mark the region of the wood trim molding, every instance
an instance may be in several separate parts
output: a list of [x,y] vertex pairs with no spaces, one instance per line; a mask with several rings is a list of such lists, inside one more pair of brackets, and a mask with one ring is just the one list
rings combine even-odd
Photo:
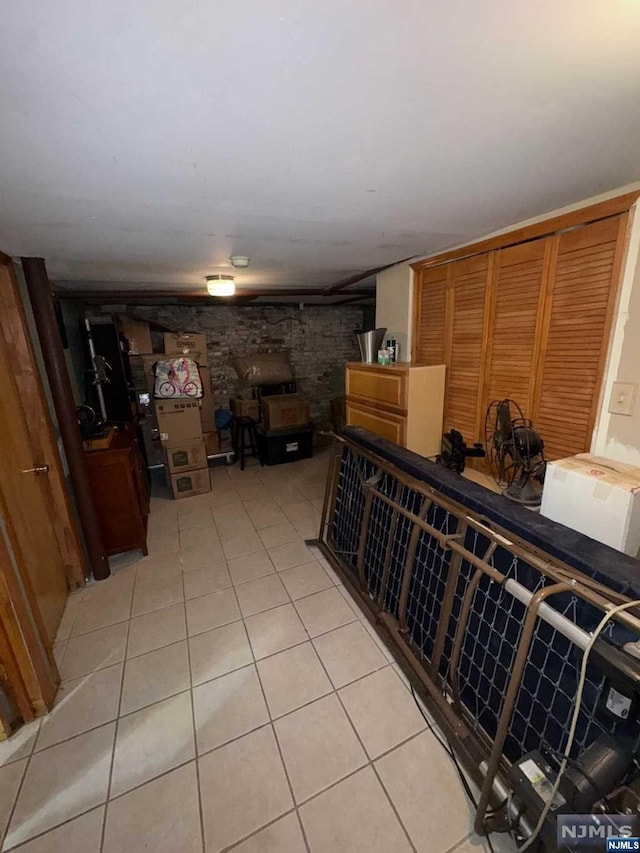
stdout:
[[555,232],[627,212],[640,196],[640,189],[619,196],[538,222],[492,237],[435,255],[410,265],[415,272],[473,255],[484,253],[545,236],[551,235]]

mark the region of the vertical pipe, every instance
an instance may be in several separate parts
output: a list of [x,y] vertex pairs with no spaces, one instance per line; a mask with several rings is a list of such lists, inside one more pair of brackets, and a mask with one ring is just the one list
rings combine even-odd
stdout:
[[68,462],[90,564],[94,578],[101,580],[109,577],[110,572],[86,471],[84,452],[79,429],[75,414],[75,406],[57,323],[44,258],[22,258],[21,261],[52,394],[66,456]]

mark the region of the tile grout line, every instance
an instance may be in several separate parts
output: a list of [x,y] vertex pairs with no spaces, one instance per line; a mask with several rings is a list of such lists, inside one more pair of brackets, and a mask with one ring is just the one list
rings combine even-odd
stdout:
[[106,792],[106,797],[104,805],[104,810],[99,849],[100,853],[103,851],[106,834],[106,827],[109,808],[108,809],[113,779],[113,774],[115,762],[115,754],[120,723],[120,712],[122,707],[124,684],[127,667],[127,653],[129,640],[131,621],[137,576],[137,567],[134,574],[134,582],[132,586],[129,610],[129,619],[127,623],[127,628],[125,641],[123,665],[120,686],[120,692],[112,746],[111,759]]
[[[7,827],[2,837],[3,845],[10,827],[12,818],[16,808],[18,799],[21,793],[24,782],[33,757],[37,754],[43,753],[54,746],[72,739],[72,738],[65,739],[36,752],[37,743],[41,735],[44,718],[48,715],[45,715],[39,719],[39,723],[38,730],[34,739],[23,774],[22,779],[15,798],[7,823]],[[12,850],[17,849],[32,841],[34,838],[42,836],[56,828],[65,824],[82,815],[76,815],[60,823],[53,827],[50,827],[42,832],[28,838],[16,847],[10,849]],[[71,632],[78,617],[82,601],[80,601],[75,616],[70,627],[69,639],[71,639]],[[80,814],[85,814],[104,805],[106,815],[106,803],[95,806]],[[99,728],[103,725],[106,725],[114,721],[109,721],[86,731],[93,731]],[[78,734],[85,734],[88,732],[82,732]],[[86,675],[80,677],[87,677]],[[115,736],[114,738],[114,745],[115,743]],[[91,673],[86,674],[90,675]]]
[[[131,596],[129,608],[129,616],[128,620],[121,620],[123,621],[110,624],[121,624],[125,621],[127,622],[127,632],[125,640],[125,656],[122,662],[123,666],[123,671],[121,679],[120,688],[120,693],[118,707],[118,716],[115,721],[116,725],[115,724],[114,736],[111,751],[111,762],[108,782],[107,791],[107,799],[104,803],[94,806],[86,811],[72,817],[67,820],[62,822],[54,827],[50,827],[42,833],[36,836],[32,836],[26,840],[23,844],[29,843],[33,838],[38,837],[45,835],[49,832],[72,821],[79,817],[92,811],[100,807],[103,807],[105,811],[104,811],[102,831],[101,836],[101,844],[100,842],[101,850],[104,843],[104,839],[106,826],[106,821],[108,804],[112,799],[110,796],[112,781],[113,771],[115,759],[115,752],[117,737],[119,722],[121,716],[128,716],[126,715],[121,715],[122,700],[123,692],[124,677],[127,665],[128,660],[133,659],[140,656],[134,656],[134,658],[128,658],[127,655],[131,622],[132,618],[132,614],[133,602],[136,587],[139,581],[137,577],[137,571],[139,567],[135,562],[130,564],[126,564],[121,568],[126,570],[129,566],[133,566],[133,570],[134,578],[131,590]],[[35,753],[35,748],[40,735],[40,726],[39,729],[30,751],[19,788],[14,801],[12,812],[10,816],[8,826],[10,825],[10,821],[18,799],[20,795],[31,759]],[[113,799],[117,799],[121,796],[128,794],[131,790],[135,790],[137,788],[142,787],[155,779],[159,778],[160,776],[165,775],[173,770],[178,769],[177,766],[176,768],[172,768],[164,773],[154,777],[153,778],[142,783],[140,785],[126,791],[121,795]],[[192,715],[193,713],[193,691],[194,687],[192,683],[191,674],[190,658],[189,649],[189,638],[187,635],[186,639],[187,645],[187,650],[189,657],[189,662],[190,688],[192,703]],[[280,755],[281,761],[282,762],[289,785],[293,800],[295,805],[295,798],[293,798],[293,795],[287,769],[282,756],[277,738],[276,737],[276,741]],[[78,617],[80,610],[81,606],[83,602],[81,601],[78,606],[78,611],[75,615],[74,619],[70,628],[70,632],[66,642],[71,639],[73,628]],[[258,676],[265,703],[270,720],[270,724],[273,731],[273,722],[271,719],[271,713],[268,706],[262,685],[259,675]],[[108,721],[83,732],[77,733],[80,735],[85,734],[96,729],[108,724],[113,721]],[[185,620],[186,618],[186,602],[187,600],[184,595],[184,572],[182,572],[182,576],[183,580],[182,582],[183,588],[183,600],[182,602],[185,609]],[[252,655],[253,664],[255,667],[257,672],[256,660],[253,651],[249,638],[247,637],[251,651]],[[56,744],[52,744],[52,746],[59,745],[57,744],[67,742],[72,739],[78,735],[75,735],[70,738],[60,741]],[[93,670],[90,672],[85,674],[85,676],[78,676],[78,678],[86,677],[90,675],[94,672],[100,670]],[[237,601],[237,595],[235,589],[235,585],[232,579],[232,586],[234,589],[234,594],[236,598],[236,602],[239,604]],[[194,741],[195,739],[195,716],[192,717],[194,728]],[[242,621],[245,629],[245,635],[246,633],[246,625],[244,625],[244,617],[241,617],[241,619],[235,621]],[[198,795],[200,801],[200,793],[199,778],[198,781]],[[196,751],[196,758],[191,760],[196,760],[196,769],[197,767],[198,756],[197,753],[197,748]],[[292,604],[294,602],[289,593],[287,589],[286,591],[289,597]],[[116,661],[108,666],[116,665],[121,662]],[[304,834],[304,830],[301,825],[302,832],[305,839],[305,845],[306,843],[306,837]],[[182,762],[184,763],[178,766],[184,766],[191,762]],[[179,559],[182,564],[182,556],[180,552]],[[134,713],[137,711],[143,709],[137,709],[129,713]],[[111,625],[101,626],[104,628],[111,627]],[[152,705],[158,703],[150,703],[150,705],[143,707],[149,707]],[[51,747],[47,747],[43,750],[40,751],[43,752]],[[93,630],[96,631],[101,630],[102,628],[98,628]],[[99,669],[105,669],[109,667],[102,667]],[[294,603],[294,607],[297,613],[297,609]],[[86,634],[94,632],[92,631],[88,632],[85,632]],[[82,633],[76,636],[84,636]],[[297,813],[297,807],[293,806]],[[66,645],[65,647],[65,651],[63,655],[66,654]],[[151,613],[159,611],[148,611]],[[310,595],[317,594],[315,593],[310,593]],[[159,608],[159,610],[166,609],[164,608]],[[288,814],[291,812],[287,812],[284,814]],[[297,568],[295,567],[287,567],[290,568]],[[218,627],[225,627],[223,626],[215,626]],[[139,614],[142,615],[148,615],[146,614]],[[232,623],[225,623],[228,624],[234,624]],[[206,632],[199,632],[202,633],[208,633]],[[70,680],[76,680],[74,679],[67,679]],[[179,536],[179,530],[178,532],[178,538]],[[306,565],[305,563],[300,565]],[[286,572],[286,569],[282,570]],[[331,630],[337,630],[336,628]],[[173,645],[172,643],[167,645]],[[149,650],[154,652],[155,650]],[[178,695],[177,693],[172,695]],[[164,698],[170,698],[169,696]],[[13,763],[12,761],[7,763]],[[265,827],[261,827],[262,830]],[[174,606],[172,605],[166,605],[169,606]],[[279,652],[273,653],[278,654]],[[182,692],[187,692],[185,691],[179,691]],[[163,700],[157,700],[160,701],[165,701]],[[270,655],[265,657],[270,657]],[[242,735],[238,737],[245,736]],[[236,738],[232,740],[239,739]],[[283,817],[284,815],[279,816]],[[300,819],[298,814],[299,821]],[[315,653],[315,646],[314,651]],[[202,809],[201,814],[202,816]],[[214,523],[215,526],[215,520]],[[275,731],[274,734],[275,737]]]
[[[273,719],[260,673],[254,651],[244,618],[242,617],[243,626],[246,634],[250,649],[254,668],[258,681],[267,713],[268,721],[286,779],[291,799],[296,815],[307,853],[311,853],[310,848],[298,809],[290,777],[282,752],[275,728]],[[240,610],[239,600],[234,585],[234,593]],[[284,815],[279,815],[276,820],[281,819]],[[264,826],[258,829],[257,832],[265,828]],[[289,594],[285,587],[287,594]]]
[[[260,832],[273,826],[279,821],[287,817],[296,813],[296,809],[294,805],[293,807],[252,832],[229,845],[221,849],[218,853],[229,853],[237,848],[249,840],[256,837]],[[303,832],[303,839],[307,852],[310,853],[308,846],[306,844],[306,839]]]
[[16,853],[35,841],[40,839],[77,819],[85,816],[99,809],[106,808],[106,804],[104,803],[93,806],[72,817],[65,820],[49,828],[30,837],[18,845],[7,849],[1,848],[2,853]]
[[202,851],[206,850],[204,819],[204,814],[202,800],[202,792],[200,780],[199,754],[196,722],[195,715],[195,705],[194,688],[191,661],[191,655],[187,617],[186,599],[184,585],[184,572],[182,576],[183,592],[183,603],[185,624],[187,657],[189,672],[189,688],[192,726],[195,769],[200,829],[201,845]]
[[[373,760],[370,756],[343,702],[338,689],[334,689],[337,700],[341,707],[362,750],[367,762],[356,770],[353,775],[360,770],[364,769],[367,765],[370,766],[374,774],[380,783],[390,805],[405,835],[412,850],[417,853],[416,848],[407,829],[404,824],[389,794],[383,785],[376,771]],[[324,671],[326,676],[331,684],[333,683],[325,665],[313,644],[311,636],[309,634],[309,640]],[[309,633],[301,618],[307,635]],[[401,744],[396,744],[393,749],[397,748]],[[377,760],[382,756],[378,756]]]
[[[155,705],[193,689],[220,679],[253,665],[254,664],[250,663],[241,665],[227,671],[201,681],[196,684],[191,681],[191,687],[171,693],[161,699],[157,699],[147,704],[133,709],[124,713],[118,713],[118,716],[76,733],[68,736],[39,750],[34,749],[34,753],[43,753],[60,744],[68,742],[79,736],[93,731],[118,719],[122,719],[149,708]],[[73,678],[64,683],[68,683],[72,681],[80,681],[87,678],[97,672],[101,672],[121,664],[125,666],[128,661],[135,660],[148,654],[175,646],[186,642],[189,649],[188,641],[220,629],[228,627],[231,625],[236,625],[240,622],[244,622],[244,618],[241,617],[233,622],[225,623],[203,632],[199,632],[191,637],[185,637],[166,644],[121,661],[117,661],[99,669]],[[317,655],[318,654],[315,648],[314,640],[320,639],[351,625],[359,624],[362,620],[354,619],[352,622],[346,623],[330,630],[322,634],[316,635],[312,640],[306,639],[278,651],[269,654],[261,658],[255,659],[257,663],[268,660],[285,652],[306,644],[311,642]],[[339,690],[345,687],[350,686],[387,667],[392,667],[392,662],[385,660],[384,664],[338,687],[334,687],[331,680],[332,690]],[[293,710],[305,707],[311,702],[307,702]],[[292,712],[280,715],[275,719],[278,719]],[[21,759],[17,759],[12,762],[7,762],[7,764],[15,763]],[[248,644],[251,648],[250,640],[247,637]],[[260,611],[257,615],[269,611]]]
[[[209,684],[213,681],[217,681],[228,675],[256,666],[259,661],[249,663],[214,678],[206,682],[202,682],[194,686],[170,695],[126,714],[122,715],[119,719],[123,719],[144,710],[148,710],[156,705],[175,697],[180,696],[205,684]],[[208,749],[198,753],[198,757],[202,757],[218,750],[264,727],[267,723],[260,723],[249,730],[233,737]],[[325,693],[309,701],[273,718],[273,723],[278,722],[296,712],[301,710],[343,688],[336,688],[331,685],[331,689]],[[55,743],[39,751],[38,754],[44,753],[56,746],[64,743],[68,743],[78,737],[95,731],[111,723],[116,723],[117,717],[104,723],[99,724]],[[409,736],[386,750],[375,757],[372,761],[377,761],[426,731],[430,730],[430,726],[425,725],[425,728],[416,733]],[[159,777],[165,775],[172,770],[166,770],[159,773],[155,776],[138,784],[133,786],[125,791],[112,797],[109,797],[109,801],[113,801]],[[371,675],[378,673],[384,669],[392,665],[387,663],[385,666],[364,675],[344,686],[349,686],[365,679]],[[176,769],[195,759],[189,759],[170,769]],[[328,788],[338,783],[332,783]],[[99,806],[94,806],[91,810]],[[69,821],[63,821],[64,824]]]
[[[6,826],[0,838],[0,850],[4,850],[4,844],[10,829],[17,805],[23,789],[24,785],[33,757],[36,753],[36,747],[42,730],[43,720],[46,715],[33,721],[38,723],[36,733],[29,751],[22,775],[6,824]],[[70,626],[69,630],[69,634],[66,641],[67,644],[78,617],[82,600],[80,600]],[[65,649],[59,665],[57,663],[58,674],[68,647],[65,644]]]
[[31,764],[32,759],[35,753],[35,748],[37,740],[40,734],[42,723],[40,718],[40,723],[25,764],[19,786],[18,786],[8,818],[6,823],[6,827],[0,839],[0,850],[4,851],[4,844],[11,828],[12,822],[19,799],[22,793],[27,774]]
[[[289,773],[284,758],[275,727],[272,713],[269,705],[255,654],[244,616],[242,616],[242,619],[252,656],[254,666],[260,686],[268,716],[272,734],[274,739],[285,775],[289,789],[291,798],[302,836],[307,853],[310,853],[310,847],[305,829],[301,817]],[[293,600],[285,584],[280,581],[291,604]],[[278,571],[276,568],[276,576],[278,576]],[[240,607],[238,599],[238,606]]]

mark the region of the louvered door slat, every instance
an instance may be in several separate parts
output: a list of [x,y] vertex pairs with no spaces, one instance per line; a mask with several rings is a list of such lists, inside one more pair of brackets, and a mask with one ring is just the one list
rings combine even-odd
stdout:
[[450,354],[448,363],[444,418],[445,431],[455,428],[461,432],[468,443],[480,439],[477,417],[479,393],[481,382],[485,297],[489,264],[488,255],[482,255],[454,262],[451,266],[452,307],[450,337]]
[[494,271],[492,332],[490,338],[484,392],[484,411],[492,400],[510,398],[516,401],[524,411],[525,416],[530,416],[533,396],[534,368],[536,356],[536,337],[540,298],[548,240],[542,239],[508,248],[498,251]]
[[430,365],[441,364],[445,363],[445,329],[447,265],[422,271],[419,289],[417,309],[419,313],[418,336],[416,348],[416,360],[418,364]]
[[608,341],[612,305],[615,297],[615,280],[621,217],[617,216],[560,234],[558,238],[558,250],[549,315],[548,337],[543,348],[540,369],[540,389],[534,423],[545,440],[545,452],[549,459],[560,458],[589,450],[601,379],[603,360]]

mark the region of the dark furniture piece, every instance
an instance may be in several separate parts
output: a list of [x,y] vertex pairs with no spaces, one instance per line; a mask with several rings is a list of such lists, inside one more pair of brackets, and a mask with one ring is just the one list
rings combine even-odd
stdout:
[[261,464],[271,466],[313,457],[313,424],[295,427],[268,431],[262,427],[256,428],[258,451],[260,456]]
[[104,449],[86,450],[86,464],[90,487],[98,516],[100,529],[107,554],[111,555],[129,550],[140,549],[147,555],[147,520],[149,512],[149,492],[141,454],[138,445],[135,429],[131,426],[115,432],[109,446]]
[[[105,359],[108,366],[107,373],[109,381],[101,384],[108,421],[115,422],[129,422],[133,419],[132,396],[132,378],[129,360],[125,347],[125,340],[113,321],[103,322],[92,321],[90,325],[93,342],[97,355]],[[87,386],[87,397],[93,405],[98,405],[91,374],[89,372]],[[91,365],[90,356],[87,349],[87,365]]]
[[[251,457],[259,459],[261,465],[265,465],[258,451],[258,447],[256,439],[256,429],[257,423],[253,418],[242,416],[234,418],[233,427],[233,447],[237,457],[240,462],[240,469],[244,471],[246,451],[249,450]],[[247,448],[247,439],[249,443]]]

